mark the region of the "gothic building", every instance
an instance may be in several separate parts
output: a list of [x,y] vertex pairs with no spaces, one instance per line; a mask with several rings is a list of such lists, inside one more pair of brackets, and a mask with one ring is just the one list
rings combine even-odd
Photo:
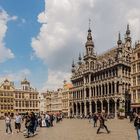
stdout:
[[135,49],[134,47],[132,55],[131,59],[132,57],[131,62],[132,60],[131,69],[131,106],[132,110],[136,112],[140,112],[140,42],[139,40],[136,44],[135,42]]
[[127,25],[127,29],[126,31],[124,40],[122,41],[119,32],[118,39],[118,40],[115,47],[104,53],[105,54],[97,55],[95,52],[95,48],[91,30],[89,27],[87,38],[87,40],[85,44],[85,53],[83,57],[83,58],[79,54],[78,63],[74,64],[76,63],[73,61],[72,66],[72,74],[71,79],[73,86],[71,89],[70,94],[71,99],[70,100],[70,114],[73,115],[78,116],[82,114],[87,115],[90,113],[100,112],[104,110],[108,114],[112,113],[116,116],[119,109],[121,108],[125,109],[126,113],[129,109],[129,106],[125,107],[127,100],[125,100],[125,95],[131,93],[129,92],[130,88],[130,69],[132,48],[131,47],[131,39],[130,34],[129,25]]

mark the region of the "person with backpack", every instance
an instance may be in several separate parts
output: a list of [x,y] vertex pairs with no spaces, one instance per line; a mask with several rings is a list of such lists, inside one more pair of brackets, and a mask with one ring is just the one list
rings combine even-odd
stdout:
[[98,135],[101,128],[105,128],[107,132],[107,133],[111,133],[110,132],[105,124],[105,119],[102,114],[99,114],[98,119],[100,123],[98,130],[97,128],[97,133]]
[[137,134],[138,140],[140,140],[140,112],[139,112],[137,117],[136,117],[134,121],[134,125],[137,131]]

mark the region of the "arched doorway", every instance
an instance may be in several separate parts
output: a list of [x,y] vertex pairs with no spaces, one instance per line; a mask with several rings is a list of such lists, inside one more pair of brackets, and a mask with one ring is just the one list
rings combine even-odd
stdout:
[[74,108],[74,112],[73,112],[75,116],[76,114],[76,104],[75,103],[73,104]]
[[117,99],[117,110],[119,110],[120,104],[120,99]]
[[95,113],[96,111],[96,105],[94,101],[92,99],[91,103],[92,109],[92,113]]
[[89,107],[89,102],[87,100],[86,104],[86,108],[87,112],[88,115],[90,113],[89,109],[90,105]]
[[89,88],[86,88],[86,97],[89,98]]
[[115,114],[115,101],[112,99],[110,99],[109,102],[109,112],[113,114]]
[[80,113],[84,114],[84,102],[81,102],[81,110],[82,112]]
[[97,112],[101,112],[101,101],[99,100],[97,100]]
[[103,109],[107,114],[108,110],[108,104],[107,100],[104,99],[103,102]]
[[77,114],[79,117],[80,113],[80,103],[77,103],[77,110],[78,114]]
[[70,117],[72,117],[73,111],[72,113],[72,108],[70,108]]

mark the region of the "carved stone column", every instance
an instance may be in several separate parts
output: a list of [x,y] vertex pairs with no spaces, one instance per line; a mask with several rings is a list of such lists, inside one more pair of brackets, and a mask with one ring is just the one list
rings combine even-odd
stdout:
[[92,112],[92,105],[90,100],[89,105],[89,111],[91,115]]
[[86,102],[84,102],[84,115],[87,116],[87,109]]
[[110,109],[109,100],[107,100],[108,104],[108,116],[110,113]]
[[115,118],[117,118],[117,102],[115,98]]

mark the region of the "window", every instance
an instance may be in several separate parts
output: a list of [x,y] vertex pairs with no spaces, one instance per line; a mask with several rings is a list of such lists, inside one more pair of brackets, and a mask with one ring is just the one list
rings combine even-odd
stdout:
[[13,105],[11,105],[11,110],[13,110]]
[[24,101],[22,101],[22,107],[24,107]]
[[137,72],[136,71],[136,66],[137,65],[133,64],[133,73]]
[[19,95],[19,98],[21,98],[21,92]]
[[140,85],[140,74],[137,78],[137,85]]
[[1,110],[3,110],[3,105],[1,105]]
[[136,86],[136,77],[133,77],[133,86]]
[[140,63],[137,63],[137,72],[140,72]]
[[18,98],[17,93],[15,94],[15,98]]
[[137,90],[138,99],[140,102],[140,89]]
[[140,58],[140,51],[138,54],[137,52],[137,57]]
[[133,94],[133,100],[135,104],[136,101],[136,91],[134,89]]
[[21,101],[19,101],[19,107],[21,107]]
[[16,100],[16,107],[18,107],[18,102]]
[[32,102],[30,100],[30,107],[32,107]]
[[24,92],[22,95],[22,98],[24,98]]

